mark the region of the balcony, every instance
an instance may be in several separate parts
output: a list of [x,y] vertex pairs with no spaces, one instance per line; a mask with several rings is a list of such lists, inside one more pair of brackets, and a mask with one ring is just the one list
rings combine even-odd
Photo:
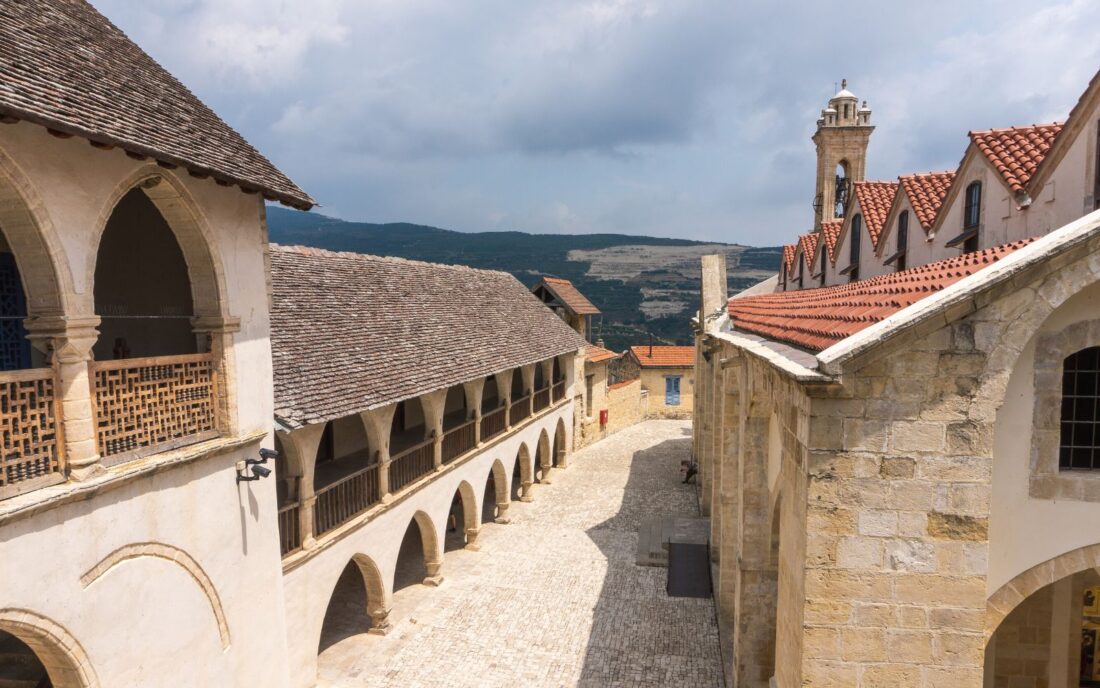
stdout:
[[53,369],[41,368],[0,373],[0,430],[3,440],[0,457],[0,499],[5,498],[65,481],[64,444],[62,438],[60,405],[58,395],[59,386]]
[[154,453],[213,438],[219,434],[216,368],[213,354],[206,353],[91,362],[89,366],[93,394],[97,447],[106,465],[113,465]]
[[430,473],[434,470],[434,439],[430,438],[418,444],[395,455],[391,460],[389,471],[390,491],[396,492],[421,477]]
[[482,441],[486,441],[504,432],[507,426],[506,408],[502,406],[482,416],[481,423],[481,437]]
[[476,446],[476,420],[470,420],[455,427],[444,433],[442,444],[442,460],[444,464],[448,464],[461,455],[472,449]]
[[513,402],[511,406],[509,416],[510,424],[514,425],[531,416],[531,399],[530,395],[520,397]]
[[541,411],[550,406],[551,400],[551,391],[549,387],[546,387],[535,391],[533,401],[534,410],[536,413]]
[[359,469],[316,490],[316,500],[314,504],[314,529],[316,535],[320,535],[340,525],[380,501],[379,484],[379,465],[375,463]]
[[552,391],[552,399],[554,403],[562,400],[565,396],[565,380],[561,380],[553,384]]

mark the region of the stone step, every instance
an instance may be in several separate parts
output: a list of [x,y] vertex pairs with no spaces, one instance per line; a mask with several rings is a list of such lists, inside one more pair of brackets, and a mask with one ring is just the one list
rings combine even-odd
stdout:
[[666,517],[659,517],[642,523],[639,530],[636,563],[640,566],[652,566],[663,567],[667,566],[668,554],[664,543],[665,535],[670,519]]

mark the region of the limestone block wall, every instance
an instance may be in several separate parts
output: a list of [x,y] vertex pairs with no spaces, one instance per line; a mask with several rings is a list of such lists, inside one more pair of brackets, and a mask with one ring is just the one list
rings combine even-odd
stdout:
[[[608,408],[608,365],[604,363],[578,365],[579,371],[576,392],[574,421],[575,425],[574,438],[574,448],[578,449],[604,438],[608,432],[599,425],[599,410]],[[592,408],[586,408],[587,391],[586,379],[590,374],[593,379]]]
[[634,380],[609,386],[607,397],[607,406],[609,413],[609,420],[606,430],[606,434],[611,434],[644,420],[647,416],[648,404],[648,393],[641,388],[640,381]]
[[1004,620],[991,640],[995,645],[995,665],[986,684],[996,688],[1038,688],[1048,685],[1054,590],[1052,586],[1048,586],[1025,600]]

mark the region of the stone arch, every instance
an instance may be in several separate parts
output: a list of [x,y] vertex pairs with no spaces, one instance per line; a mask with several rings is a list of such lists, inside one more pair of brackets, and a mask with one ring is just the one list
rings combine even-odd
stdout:
[[[476,549],[476,541],[479,531],[480,523],[477,496],[473,487],[466,480],[462,480],[457,488],[456,493],[462,512],[461,520],[456,519],[454,526],[456,530],[456,537],[450,539],[451,550],[463,547],[470,549]],[[448,513],[448,524],[450,524],[451,513]]]
[[552,465],[555,466],[565,467],[567,463],[568,450],[567,437],[567,431],[565,426],[564,419],[559,417],[555,429],[552,454]]
[[[482,501],[482,521],[495,521],[499,522],[507,517],[505,515],[510,504],[510,496],[507,471],[503,463],[498,459],[494,459],[493,463],[487,476]],[[493,501],[489,501],[490,489],[492,490]]]
[[[362,553],[357,553],[349,561],[333,584],[328,603],[318,629],[317,646],[319,652],[342,639],[363,631],[363,627],[357,625],[354,612],[357,584],[361,582],[362,590],[365,594],[365,611],[371,623],[365,632],[374,635],[385,635],[392,628],[389,619],[390,601],[381,572],[372,558]],[[347,576],[350,570],[358,571],[358,576],[353,584]],[[350,611],[350,617],[339,618]]]
[[548,482],[550,468],[552,465],[551,446],[549,436],[546,429],[544,427],[540,432],[537,443],[533,467],[533,473],[535,480],[542,482]]
[[46,205],[34,187],[15,163],[4,151],[0,149],[0,231],[9,243],[16,261],[27,300],[27,311],[30,318],[85,312],[91,313],[90,304],[81,304],[74,286],[71,269],[67,262],[58,233],[45,209]]
[[98,688],[100,684],[84,648],[64,627],[50,619],[30,610],[17,608],[0,608],[0,629],[13,635],[30,648],[42,663],[54,688]]
[[[518,497],[521,501],[531,501],[533,497],[531,490],[533,482],[533,462],[530,451],[525,442],[520,444],[511,475],[512,500]],[[517,482],[517,467],[519,471]],[[517,490],[517,486],[523,489]]]
[[149,557],[163,560],[182,568],[191,578],[200,589],[208,601],[215,619],[223,649],[228,649],[230,642],[229,628],[222,604],[212,580],[193,557],[182,549],[159,542],[144,542],[129,544],[114,550],[82,576],[80,580],[83,587],[87,588],[115,567],[125,562]]
[[1069,576],[1090,569],[1100,568],[1100,543],[1075,549],[1036,565],[1018,575],[1003,585],[987,598],[987,607],[985,633],[987,640],[1007,616],[1026,599],[1044,587]]
[[[99,247],[109,220],[123,197],[136,188],[140,189],[158,210],[171,230],[183,254],[188,270],[195,319],[228,317],[225,277],[213,232],[198,203],[193,199],[180,179],[170,171],[150,163],[137,168],[120,182],[106,200],[98,216],[93,230],[92,245]],[[93,282],[98,254],[96,250],[88,253],[87,272],[89,283]]]
[[[430,516],[422,510],[417,510],[410,520],[410,524],[406,531],[406,536],[415,523],[420,540],[422,557],[426,575],[422,582],[427,585],[437,585],[443,580],[439,574],[442,564],[442,556],[443,552],[440,534]],[[394,570],[395,590],[399,576],[398,570],[403,561],[402,554],[400,550],[395,558]]]

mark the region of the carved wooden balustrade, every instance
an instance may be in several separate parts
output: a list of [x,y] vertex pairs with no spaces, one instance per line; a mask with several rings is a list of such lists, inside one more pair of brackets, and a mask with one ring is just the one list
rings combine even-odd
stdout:
[[553,402],[561,401],[565,396],[565,383],[563,379],[562,381],[555,382],[552,388]]
[[476,446],[476,420],[470,420],[450,430],[443,435],[442,448],[442,463],[448,463]]
[[396,492],[420,477],[434,471],[434,439],[428,439],[421,443],[403,451],[392,458],[389,470],[389,486],[391,492]]
[[95,362],[90,364],[94,400],[97,446],[106,463],[114,464],[156,451],[162,451],[218,436],[217,379],[214,355],[207,353],[175,356],[154,357]]
[[531,408],[530,403],[531,399],[530,394],[519,398],[513,402],[510,409],[509,418],[510,423],[514,425],[527,418],[531,415]]
[[316,500],[314,504],[314,534],[318,536],[340,525],[371,506],[380,500],[378,470],[378,464],[373,464],[338,480],[316,491]]
[[300,515],[300,503],[293,502],[278,508],[278,522],[281,552],[284,556],[301,548]]
[[64,443],[62,433],[59,392],[59,385],[53,368],[0,372],[0,431],[2,438],[0,449],[0,499],[65,481]]
[[506,428],[506,408],[503,406],[482,416],[481,423],[481,440],[485,441],[503,432]]

